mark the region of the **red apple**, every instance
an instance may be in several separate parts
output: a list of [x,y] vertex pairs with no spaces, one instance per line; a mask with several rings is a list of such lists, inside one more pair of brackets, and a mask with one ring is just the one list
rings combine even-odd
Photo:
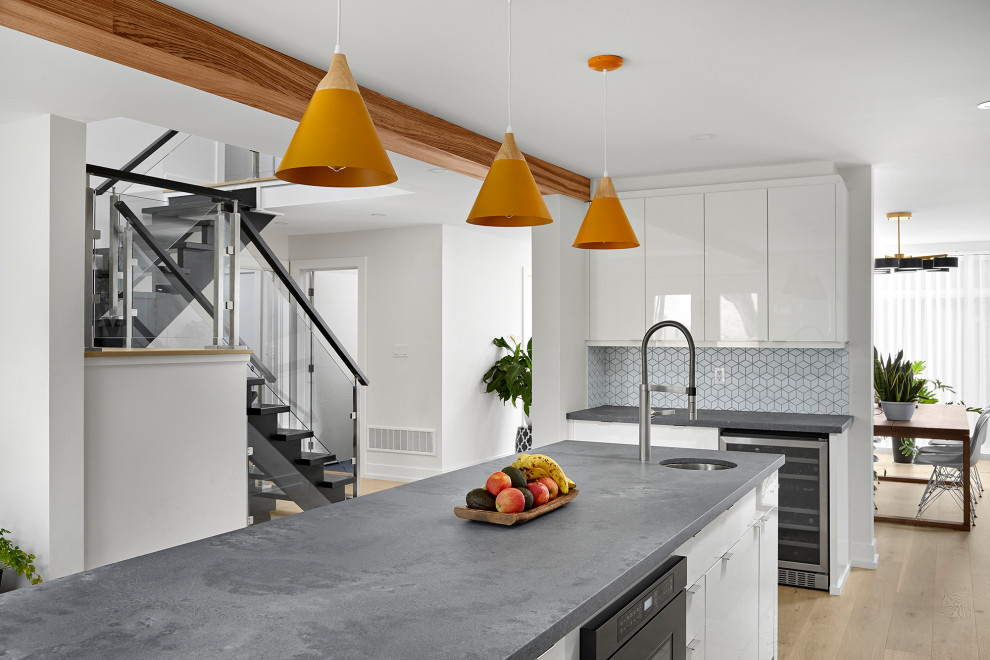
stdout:
[[539,481],[530,482],[527,486],[533,496],[534,502],[533,506],[535,507],[543,505],[550,501],[550,492],[546,485]]
[[548,477],[540,477],[537,481],[542,484],[548,489],[549,493],[549,499],[552,500],[558,496],[559,492],[559,486],[552,478]]
[[525,498],[522,492],[516,488],[509,487],[500,491],[496,498],[496,507],[497,511],[505,513],[518,513],[523,511],[525,507]]
[[500,492],[511,487],[511,478],[506,474],[502,472],[496,472],[491,474],[488,478],[485,486],[486,490],[494,496],[498,496]]

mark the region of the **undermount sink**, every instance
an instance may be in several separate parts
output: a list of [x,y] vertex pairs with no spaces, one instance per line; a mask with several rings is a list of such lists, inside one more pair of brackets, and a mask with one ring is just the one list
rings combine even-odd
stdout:
[[734,463],[718,459],[677,458],[663,460],[659,462],[661,466],[678,469],[702,471],[707,471],[731,469],[738,466]]

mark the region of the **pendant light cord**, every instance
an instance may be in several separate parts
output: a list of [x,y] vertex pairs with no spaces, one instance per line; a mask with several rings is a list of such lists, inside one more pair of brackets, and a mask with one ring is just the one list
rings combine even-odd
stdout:
[[608,177],[607,160],[607,145],[608,133],[607,110],[607,102],[608,98],[607,91],[607,69],[603,71],[603,87],[604,91],[603,98],[603,132],[604,136],[603,145],[603,153],[604,177]]
[[506,133],[512,133],[511,112],[511,99],[512,47],[512,19],[511,21],[512,0],[507,0],[508,6],[507,34],[508,38],[507,77],[507,113],[508,123]]
[[341,4],[340,0],[337,0],[337,13],[336,36],[336,43],[334,51],[335,55],[341,53],[340,41],[341,19]]

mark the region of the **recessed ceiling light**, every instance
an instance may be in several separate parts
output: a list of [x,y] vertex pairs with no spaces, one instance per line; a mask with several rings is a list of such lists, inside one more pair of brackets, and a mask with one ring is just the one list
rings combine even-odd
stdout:
[[372,213],[371,216],[378,217],[384,217],[387,215],[383,213]]
[[427,170],[427,171],[431,173],[438,174],[442,174],[447,172],[447,170],[442,168],[431,168]]
[[705,141],[712,140],[718,138],[718,134],[708,133],[700,133],[702,134],[697,134],[690,136],[691,139],[699,141]]
[[990,110],[990,101],[986,101],[979,104],[978,104],[977,108],[979,109]]

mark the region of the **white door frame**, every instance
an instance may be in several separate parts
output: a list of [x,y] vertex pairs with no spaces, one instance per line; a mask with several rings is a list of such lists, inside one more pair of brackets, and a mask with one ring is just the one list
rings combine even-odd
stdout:
[[[315,271],[338,270],[358,270],[357,355],[353,356],[359,365],[365,368],[367,364],[366,321],[367,305],[366,295],[367,257],[343,257],[337,258],[291,260],[289,266],[292,276],[305,290],[309,285],[309,273]],[[367,387],[358,387],[358,409],[362,412],[359,416],[357,457],[358,461],[358,477],[363,476],[365,471],[365,460],[367,449]]]

